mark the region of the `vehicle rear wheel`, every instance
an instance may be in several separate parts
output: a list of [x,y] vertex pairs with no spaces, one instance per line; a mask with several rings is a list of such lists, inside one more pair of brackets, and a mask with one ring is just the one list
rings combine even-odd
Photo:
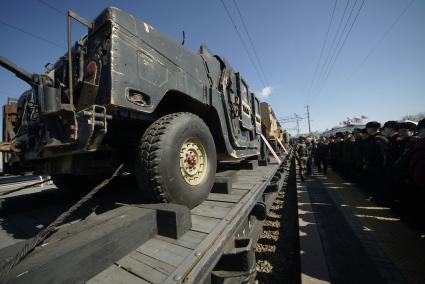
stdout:
[[136,166],[136,177],[140,188],[144,196],[153,202],[170,202],[185,205],[191,209],[203,201],[208,195],[214,183],[217,162],[214,141],[208,127],[201,118],[193,114],[181,112],[167,115],[162,117],[153,123],[145,132],[142,139]]

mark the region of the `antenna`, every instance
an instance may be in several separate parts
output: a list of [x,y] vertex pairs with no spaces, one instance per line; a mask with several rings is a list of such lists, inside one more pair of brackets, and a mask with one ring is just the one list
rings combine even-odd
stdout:
[[181,45],[184,45],[185,41],[185,32],[183,29],[182,34],[182,41]]

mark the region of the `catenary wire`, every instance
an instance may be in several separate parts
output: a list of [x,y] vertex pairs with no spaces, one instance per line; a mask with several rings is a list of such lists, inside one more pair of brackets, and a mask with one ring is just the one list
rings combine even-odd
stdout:
[[67,15],[67,13],[55,7],[49,3],[45,1],[41,0],[36,0],[40,3],[54,11],[62,15],[68,16]]
[[233,27],[235,30],[248,56],[250,62],[254,68],[257,74],[257,75],[261,82],[264,88],[266,85],[263,79],[262,78],[260,73],[255,63],[252,58],[252,57],[244,40],[238,28],[237,27],[236,23],[230,13],[230,12],[227,7],[223,0],[220,0],[225,10],[227,15],[231,22]]
[[253,52],[254,55],[257,61],[259,68],[259,69],[261,72],[264,80],[267,85],[269,85],[267,77],[264,71],[264,69],[259,56],[256,49],[251,36],[248,29],[243,17],[236,0],[233,0],[233,2],[235,6],[239,17],[242,23],[242,25],[247,35],[248,40],[252,48]]
[[321,89],[321,85],[322,86],[327,73],[336,54],[339,46],[346,33],[347,28],[348,24],[349,23],[354,12],[356,6],[359,0],[355,0],[355,1],[351,8],[347,18],[346,19],[343,27],[341,31],[336,34],[335,41],[333,47],[327,60],[323,70],[322,71],[321,76],[316,89]]
[[32,37],[56,47],[61,49],[65,49],[65,47],[57,43],[43,37],[35,34],[31,32],[25,30],[19,27],[13,25],[2,20],[0,20],[0,24],[1,24],[15,30]]
[[319,85],[319,89],[323,86],[326,75],[329,71],[334,60],[335,59],[339,49],[340,46],[341,48],[341,43],[347,34],[347,28],[350,22],[355,10],[358,0],[355,0],[355,2],[351,8],[349,15],[340,34],[337,42],[331,56],[327,66],[326,66],[321,83],[321,85]]
[[342,44],[338,50],[334,61],[333,61],[331,66],[325,78],[320,90],[316,93],[316,96],[320,95],[321,92],[326,84],[327,81],[332,71],[334,66],[338,59],[341,52],[344,47],[347,40],[352,30],[352,29],[357,21],[359,15],[364,6],[365,0],[362,0],[361,4],[351,25],[348,32],[347,33]]
[[327,65],[333,50],[334,50],[334,45],[335,45],[342,26],[343,21],[344,21],[347,10],[349,6],[349,4],[351,0],[347,0],[347,2],[344,8],[343,14],[342,15],[340,19],[335,33],[333,37],[332,42],[329,48],[325,59],[319,70],[318,74],[318,78],[316,82],[316,87],[318,84],[318,82],[321,82],[321,78],[323,78],[324,69]]
[[326,34],[320,53],[319,59],[317,62],[314,74],[308,90],[307,97],[310,95],[313,85],[316,79],[319,67],[323,57],[323,53],[328,40],[330,29],[332,25],[334,17],[335,12],[337,5],[338,0],[335,0],[335,3],[334,3],[331,15],[331,18],[329,22]]
[[416,0],[411,0],[404,8],[401,12],[390,25],[370,50],[364,58],[350,75],[347,79],[350,79],[367,61],[370,57],[376,50],[378,47],[391,32],[401,19],[404,15],[410,8],[415,1]]

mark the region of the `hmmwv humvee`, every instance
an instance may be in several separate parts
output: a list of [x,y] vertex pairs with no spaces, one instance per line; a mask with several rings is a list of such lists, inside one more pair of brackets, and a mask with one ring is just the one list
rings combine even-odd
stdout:
[[[125,163],[127,171],[136,176],[142,194],[156,201],[174,202],[193,207],[200,203],[208,194],[213,184],[218,160],[239,160],[258,155],[260,147],[261,120],[258,101],[240,74],[234,70],[225,59],[211,53],[205,46],[201,46],[199,53],[195,53],[160,33],[151,26],[116,8],[108,7],[91,23],[72,12],[68,12],[68,52],[47,69],[45,74],[31,74],[0,56],[0,64],[33,87],[21,95],[17,101],[10,100],[5,108],[4,125],[4,138],[8,144],[4,158],[6,172],[15,173],[38,170],[49,174],[60,189],[75,190],[95,185],[103,175],[111,173],[118,164]],[[73,18],[88,27],[88,33],[72,46],[70,32]]]

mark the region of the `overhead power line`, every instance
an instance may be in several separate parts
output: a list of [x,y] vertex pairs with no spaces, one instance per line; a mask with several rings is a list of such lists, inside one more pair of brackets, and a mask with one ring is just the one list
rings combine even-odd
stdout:
[[[316,99],[321,93],[327,82],[329,77],[332,72],[335,65],[350,35],[353,28],[357,21],[359,15],[364,6],[365,0],[361,0],[361,5],[357,5],[358,0],[356,0],[352,7],[351,7],[349,15],[345,18],[349,4],[350,0],[348,0],[346,5],[342,16],[339,22],[337,30],[335,34],[332,42],[331,47],[328,51],[328,55],[325,61],[320,70],[318,82],[316,83],[315,92],[313,96],[312,101]],[[355,14],[354,19],[350,21],[354,14]],[[342,28],[343,22],[344,24],[344,28]]]
[[233,2],[235,6],[239,17],[242,23],[244,29],[246,33],[250,44],[252,48],[253,52],[258,64],[259,68],[259,69],[261,72],[264,80],[267,85],[269,85],[267,78],[267,77],[265,74],[264,69],[261,62],[251,36],[246,25],[240,10],[236,0],[233,0]]
[[322,91],[327,82],[328,78],[332,71],[334,66],[337,61],[342,50],[343,49],[348,38],[351,33],[352,29],[357,21],[359,15],[364,6],[365,0],[362,0],[362,1],[353,21],[351,24],[349,29],[348,32],[347,32],[342,44],[338,50],[336,55],[327,73],[320,90],[319,89],[318,95]]
[[349,14],[342,30],[338,37],[337,43],[332,51],[331,55],[322,75],[322,79],[319,86],[318,86],[320,90],[324,84],[326,76],[331,68],[332,63],[334,60],[344,38],[347,34],[349,32],[346,32],[351,19],[354,14],[355,9],[358,2],[358,0],[355,0],[354,4],[353,5],[350,10]]
[[320,53],[319,59],[317,62],[317,63],[313,77],[308,90],[307,97],[310,95],[311,91],[311,90],[316,79],[319,67],[322,60],[323,54],[326,44],[328,40],[330,29],[332,25],[334,17],[335,12],[337,5],[338,0],[335,0],[332,11],[330,20],[328,26],[326,34]]
[[[319,82],[321,82],[321,80],[323,77],[324,71],[325,66],[327,66],[331,55],[335,45],[342,26],[343,20],[344,22],[345,17],[350,1],[351,0],[347,0],[343,13],[340,19],[335,33],[333,37],[332,42],[328,50],[327,55],[324,62],[319,70],[318,81]],[[319,83],[316,83],[316,87],[318,84]],[[317,94],[317,89],[316,92]]]
[[411,0],[404,8],[401,12],[390,25],[385,31],[382,35],[369,51],[367,55],[365,57],[350,75],[348,79],[352,77],[366,62],[369,58],[375,51],[377,48],[391,32],[393,29],[398,23],[404,15],[410,8],[415,1],[416,0]]
[[265,82],[264,82],[258,69],[252,58],[251,54],[250,54],[247,46],[239,30],[238,29],[236,24],[226,5],[223,0],[220,0],[225,10],[228,17],[231,22],[233,27],[239,38],[244,48],[244,49],[248,56],[249,60],[257,74],[257,75],[261,82],[264,88],[266,86]]
[[51,45],[61,49],[65,49],[66,48],[57,43],[43,37],[35,34],[31,32],[25,30],[21,28],[8,23],[3,21],[4,20],[0,20],[0,24],[1,24],[8,27],[12,29],[20,32],[27,35],[39,40],[43,41]]
[[68,16],[67,15],[67,13],[55,7],[49,3],[45,1],[41,0],[36,0],[40,3],[54,11],[62,15]]

